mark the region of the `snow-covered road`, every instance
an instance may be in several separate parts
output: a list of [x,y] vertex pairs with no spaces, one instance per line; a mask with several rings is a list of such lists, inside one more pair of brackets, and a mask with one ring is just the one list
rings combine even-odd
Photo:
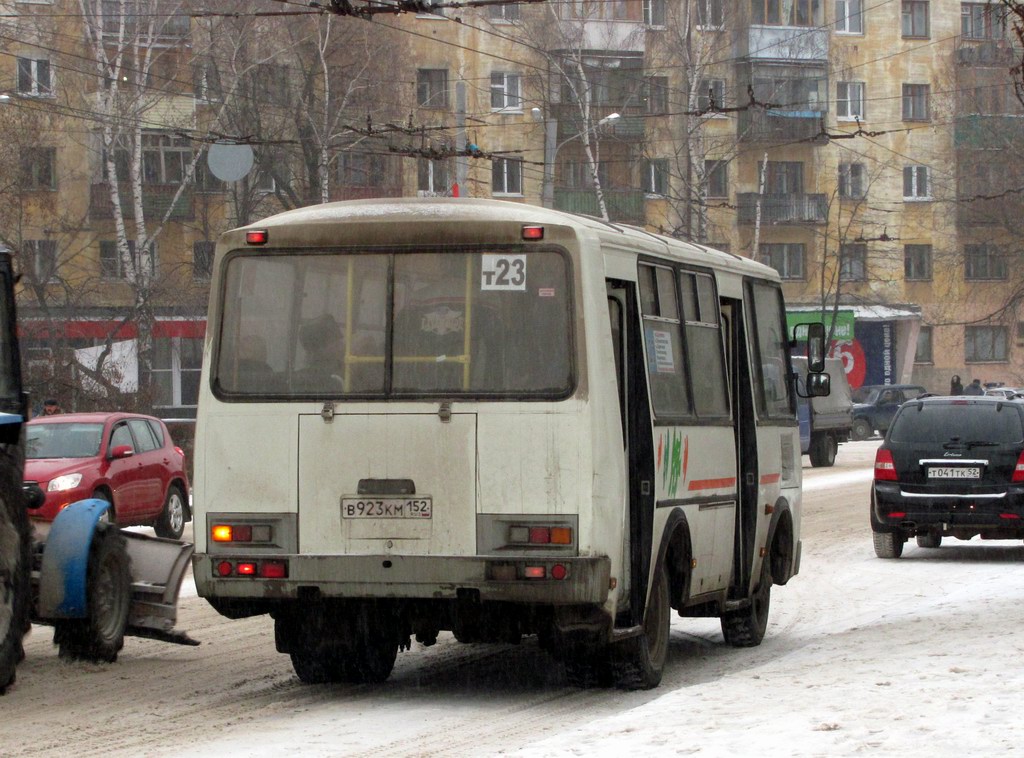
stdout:
[[866,515],[875,440],[842,445],[834,469],[804,469],[806,489],[802,569],[788,586],[774,589],[768,636],[758,649],[732,649],[723,643],[717,620],[674,618],[669,661],[663,685],[654,691],[579,690],[566,686],[561,668],[533,644],[461,646],[445,635],[435,647],[400,654],[393,677],[382,686],[302,686],[294,677],[287,657],[275,653],[270,619],[227,621],[196,597],[183,599],[178,625],[204,643],[196,649],[131,638],[114,666],[61,662],[50,644],[50,630],[36,627],[14,689],[0,701],[0,756],[158,756],[464,756],[855,755],[859,754],[1016,755],[1024,738],[1018,703],[1024,688],[1022,614],[1024,595],[1024,547],[1018,542],[948,542],[936,551],[908,546],[901,560],[875,559]]

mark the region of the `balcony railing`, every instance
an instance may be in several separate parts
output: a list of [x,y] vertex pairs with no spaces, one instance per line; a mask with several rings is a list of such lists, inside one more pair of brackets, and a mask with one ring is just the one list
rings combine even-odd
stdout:
[[753,60],[783,61],[788,62],[829,61],[829,28],[776,26],[751,24],[746,35],[740,36],[739,43],[741,56]]
[[765,225],[802,224],[824,224],[827,219],[827,209],[826,194],[776,194],[740,193],[737,198],[739,223],[747,225],[756,223],[758,198],[761,200],[761,223]]
[[[635,107],[594,106],[591,111],[591,130],[600,138],[616,138],[622,140],[634,140],[643,138],[645,121],[642,109]],[[557,136],[559,142],[579,137],[584,130],[578,107],[569,103],[553,107],[553,114],[558,121]],[[619,113],[620,117],[612,122],[598,126],[599,121],[614,113]]]
[[741,139],[753,142],[784,142],[804,140],[813,143],[823,143],[828,140],[823,134],[823,126],[824,112],[810,111],[790,111],[753,109],[739,113],[739,135]]
[[[610,220],[642,226],[645,220],[644,207],[644,194],[638,190],[630,190],[604,189],[603,193]],[[601,217],[595,190],[591,189],[578,189],[554,188],[554,207],[559,210]]]
[[955,117],[954,144],[958,149],[973,150],[989,150],[1004,149],[1011,145],[1019,145],[1024,138],[1024,115],[1002,114],[969,114]]
[[966,66],[991,66],[1003,68],[1011,68],[1020,62],[1021,51],[1013,46],[1008,39],[976,39],[957,37],[955,46],[957,63]]
[[[179,185],[144,185],[143,190],[143,210],[148,220],[162,219],[170,207]],[[102,182],[91,185],[90,192],[90,217],[94,219],[113,219],[113,208],[108,183]],[[194,220],[193,196],[195,187],[187,186],[182,192],[169,216],[169,220]],[[122,210],[125,218],[134,219],[134,205],[127,185],[121,185],[120,190]]]
[[[996,225],[1006,228],[1013,228],[1017,226],[1021,217],[1024,216],[1024,201],[1019,194],[1009,193],[1004,196],[989,198],[982,198],[975,195],[966,195],[957,204],[957,223],[962,226],[985,226]],[[985,192],[989,195],[1000,195],[999,190],[990,188]]]

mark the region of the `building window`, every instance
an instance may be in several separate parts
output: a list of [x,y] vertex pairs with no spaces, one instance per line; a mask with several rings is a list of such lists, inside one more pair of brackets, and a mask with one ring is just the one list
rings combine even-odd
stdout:
[[728,162],[723,160],[705,160],[705,180],[707,188],[707,196],[715,198],[728,198]]
[[724,105],[724,92],[725,84],[724,80],[718,79],[701,79],[698,86],[697,101],[698,110],[702,112],[709,112],[713,109],[721,109]]
[[783,279],[804,280],[804,243],[766,243],[759,246],[759,260],[777,270]]
[[[127,279],[130,273],[125,266],[118,251],[116,242],[112,240],[100,240],[100,277],[107,279]],[[151,255],[147,256],[151,274],[155,274],[157,265],[156,242],[150,244]],[[140,263],[137,253],[135,239],[128,240],[129,253],[136,268]]]
[[933,334],[932,327],[922,325],[919,330],[917,340],[914,361],[916,363],[933,363]]
[[651,26],[662,27],[666,26],[666,5],[665,0],[643,0],[643,16],[644,24]]
[[912,37],[927,38],[929,34],[929,2],[925,0],[902,0],[901,23],[902,37]]
[[57,273],[57,242],[53,240],[23,240],[23,249],[30,263],[35,283],[40,284],[58,280]]
[[865,120],[865,86],[863,82],[837,82],[837,120]]
[[776,0],[752,0],[752,20],[754,24],[765,25],[801,26],[821,26],[823,22],[823,4],[818,0],[790,0],[783,2]]
[[928,244],[909,244],[904,246],[904,269],[905,279],[909,281],[926,281],[932,279],[932,246]]
[[835,29],[837,33],[846,34],[863,34],[863,4],[862,0],[836,0],[836,25]]
[[646,90],[645,97],[646,112],[652,114],[665,114],[668,110],[668,77],[664,76],[651,76],[646,78],[645,85]]
[[1005,326],[966,326],[965,331],[965,361],[969,363],[974,362],[991,362],[1007,360],[1007,330]]
[[192,159],[192,145],[188,139],[164,134],[143,134],[143,184],[179,184],[185,180],[187,169]]
[[[567,189],[591,189],[595,187],[593,169],[589,161],[564,160],[557,167],[560,178],[560,186]],[[597,165],[598,173],[598,179],[602,187],[609,187],[609,165],[607,161],[599,161]]]
[[902,116],[904,121],[925,121],[929,119],[929,92],[930,86],[926,84],[902,84]]
[[1004,35],[1004,19],[1002,15],[1004,12],[998,4],[970,2],[961,3],[961,36],[966,39],[1001,39]]
[[50,62],[46,59],[17,58],[18,93],[23,95],[51,97],[54,93]]
[[798,161],[768,161],[766,166],[763,162],[759,163],[759,167],[764,173],[765,192],[774,195],[800,195],[804,193],[803,176],[803,163]]
[[202,61],[195,64],[193,71],[193,94],[195,99],[202,102],[220,102],[223,98],[223,93],[216,65],[210,61]]
[[519,74],[500,72],[491,72],[491,110],[521,111],[522,103]]
[[152,379],[156,388],[155,407],[195,407],[197,403],[202,361],[203,338],[168,337],[153,339]]
[[840,279],[848,281],[865,281],[867,277],[867,247],[865,243],[841,243],[840,248]]
[[1001,250],[994,245],[983,243],[981,244],[968,244],[964,246],[965,279],[973,281],[984,280],[1007,280],[1008,272],[1007,261]]
[[665,159],[656,159],[652,160],[644,160],[643,165],[643,171],[642,184],[644,192],[649,195],[663,196],[667,194],[668,188],[668,161]]
[[490,20],[497,22],[513,22],[521,19],[520,6],[516,3],[510,3],[508,4],[499,4],[486,6],[487,15]]
[[350,188],[377,188],[385,185],[389,174],[387,156],[356,151],[346,151],[339,155],[337,163],[337,181],[339,186]]
[[21,169],[21,187],[25,190],[51,190],[56,189],[56,173],[55,169],[56,155],[56,148],[40,148],[23,148],[20,155]]
[[448,162],[444,160],[433,160],[422,158],[418,162],[418,190],[421,196],[439,195],[448,196],[450,189]]
[[522,195],[522,160],[509,158],[493,158],[492,163],[492,194]]
[[215,246],[215,242],[208,240],[199,240],[193,242],[193,277],[198,280],[206,280],[211,278]]
[[847,199],[863,199],[866,195],[867,187],[866,166],[861,163],[840,163],[838,170],[838,189],[840,198]]
[[447,69],[417,69],[417,102],[420,107],[431,108],[448,108],[448,73]]
[[724,27],[724,0],[698,0],[697,6],[698,20],[698,24],[701,28],[710,29],[720,29]]
[[904,200],[927,200],[931,198],[930,193],[929,168],[926,166],[905,166],[903,170],[903,190]]

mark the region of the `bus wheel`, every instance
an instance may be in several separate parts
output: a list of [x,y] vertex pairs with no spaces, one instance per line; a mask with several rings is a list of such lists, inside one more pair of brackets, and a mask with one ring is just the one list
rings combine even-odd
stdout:
[[759,645],[763,639],[766,631],[770,607],[770,597],[772,582],[770,563],[767,556],[763,559],[759,582],[747,606],[739,610],[727,612],[721,616],[721,626],[726,642],[735,647],[751,647]]
[[130,563],[124,538],[114,527],[100,523],[93,538],[87,568],[87,617],[58,620],[55,624],[54,642],[59,645],[59,657],[67,659],[113,662],[122,648],[129,612],[131,589]]
[[352,618],[344,641],[347,653],[344,663],[344,679],[349,682],[364,683],[379,683],[385,681],[390,675],[396,661],[399,644],[397,623],[384,608],[369,602],[361,605]]
[[342,655],[337,650],[321,647],[315,651],[308,651],[294,652],[290,654],[293,669],[300,681],[306,684],[321,684],[342,681],[344,668]]
[[662,567],[657,574],[645,615],[642,634],[623,641],[613,656],[612,663],[615,682],[620,688],[632,690],[654,688],[660,683],[667,658],[670,633],[671,612],[667,571]]

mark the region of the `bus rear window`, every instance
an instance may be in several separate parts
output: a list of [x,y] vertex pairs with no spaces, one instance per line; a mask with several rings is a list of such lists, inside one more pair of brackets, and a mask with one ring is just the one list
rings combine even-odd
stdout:
[[492,252],[320,253],[238,256],[228,261],[214,387],[225,396],[275,396],[289,398],[364,396],[564,396],[573,387],[568,259],[558,252]]

